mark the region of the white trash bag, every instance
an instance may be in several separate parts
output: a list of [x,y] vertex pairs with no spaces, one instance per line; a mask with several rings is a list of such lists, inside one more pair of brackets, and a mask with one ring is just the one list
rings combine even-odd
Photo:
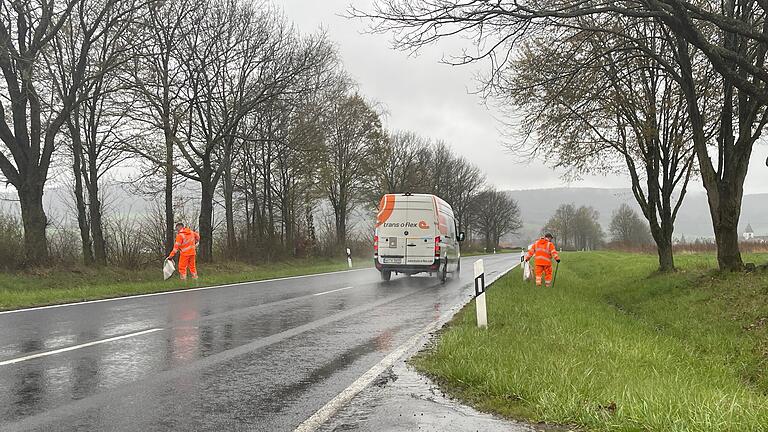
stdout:
[[165,260],[165,262],[163,266],[163,270],[164,280],[166,280],[172,276],[175,270],[175,266],[172,260]]
[[531,269],[530,262],[525,260],[524,265],[523,277],[525,281],[529,281],[531,278]]

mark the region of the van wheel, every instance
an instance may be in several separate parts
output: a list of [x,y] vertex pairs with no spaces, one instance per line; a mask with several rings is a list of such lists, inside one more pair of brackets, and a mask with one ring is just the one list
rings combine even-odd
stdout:
[[445,284],[447,280],[447,259],[446,261],[443,265],[442,270],[438,272],[440,283]]
[[380,272],[381,278],[384,281],[390,281],[391,277],[391,271],[389,270],[383,270]]
[[460,277],[461,269],[461,259],[459,258],[457,262],[456,276],[457,278]]

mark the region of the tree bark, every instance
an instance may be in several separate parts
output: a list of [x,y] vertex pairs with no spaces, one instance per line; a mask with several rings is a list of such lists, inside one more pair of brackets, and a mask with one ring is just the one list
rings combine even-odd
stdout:
[[166,146],[165,163],[165,248],[168,254],[173,248],[175,239],[174,228],[175,223],[174,218],[173,191],[173,177],[174,173],[173,148],[173,137],[168,127],[164,128]]
[[100,267],[107,264],[106,242],[103,231],[102,212],[102,208],[99,196],[98,176],[95,156],[89,159],[89,181],[87,185],[89,197],[89,207],[91,234],[92,234],[94,255],[95,264]]
[[33,185],[23,184],[17,191],[20,201],[21,212],[24,230],[25,262],[25,266],[34,266],[48,264],[48,246],[46,234],[47,218],[44,211],[43,204],[43,188],[42,183],[38,185]]
[[341,251],[345,246],[347,235],[347,227],[346,214],[342,211],[338,211],[335,218],[336,220],[336,237],[337,247]]
[[673,225],[673,221],[664,221],[663,219],[661,225],[653,223],[651,225],[651,233],[656,244],[659,263],[659,272],[671,272],[675,271],[672,243]]
[[225,219],[227,235],[227,255],[230,257],[234,257],[237,252],[237,242],[235,230],[234,213],[234,206],[233,202],[234,198],[234,189],[231,171],[232,167],[231,159],[232,157],[231,151],[227,151],[225,155],[226,161],[226,166],[223,173],[223,186],[225,210]]
[[201,187],[201,199],[199,221],[200,238],[199,254],[201,262],[212,262],[213,217],[213,195],[214,191],[210,181],[206,181],[202,178]]
[[[82,164],[82,144],[79,132],[79,126],[76,122],[74,125],[70,124],[71,128],[72,136],[73,166],[73,174],[75,182],[75,188],[74,192],[76,204],[77,217],[80,233],[83,258],[84,265],[89,266],[93,265],[94,261],[87,211],[84,195]],[[77,120],[77,114],[73,116]]]
[[[715,206],[710,205],[710,210],[712,218],[715,237],[717,248],[717,254],[720,271],[739,271],[743,269],[743,262],[739,248],[739,242],[738,223],[740,216],[741,209],[742,193],[734,191],[728,192],[721,191],[719,194],[719,204]],[[738,184],[743,184],[743,180]]]

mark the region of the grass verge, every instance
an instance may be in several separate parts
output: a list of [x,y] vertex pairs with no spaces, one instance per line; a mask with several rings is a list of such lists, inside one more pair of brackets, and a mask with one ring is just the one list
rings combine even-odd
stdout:
[[[85,268],[65,269],[39,269],[22,273],[0,273],[0,310],[17,309],[21,308],[151,293],[181,289],[310,274],[321,273],[348,269],[346,262],[342,259],[336,261],[324,260],[293,260],[256,266],[238,263],[220,264],[198,264],[198,271],[201,278],[197,281],[180,281],[177,275],[163,282],[161,268],[138,270],[127,270],[114,268],[94,269]],[[371,266],[370,260],[356,260],[356,269]]]
[[[434,346],[413,358],[411,363],[441,384],[450,393],[483,410],[532,421],[575,425],[587,431],[768,431],[768,272],[722,275],[711,271],[716,258],[711,255],[688,255],[676,257],[681,271],[668,276],[655,273],[655,256],[617,253],[566,253],[554,289],[538,289],[522,282],[519,269],[499,281],[488,293],[489,329],[482,331],[475,327],[474,303],[465,307],[443,331]],[[748,256],[747,260],[765,262],[768,256]]]

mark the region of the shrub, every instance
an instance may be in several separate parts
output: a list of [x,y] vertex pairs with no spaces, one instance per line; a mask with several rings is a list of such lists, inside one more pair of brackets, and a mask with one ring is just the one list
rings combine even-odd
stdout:
[[23,258],[23,231],[21,222],[18,217],[10,213],[0,209],[0,268],[4,270],[10,270],[18,268],[22,264]]

